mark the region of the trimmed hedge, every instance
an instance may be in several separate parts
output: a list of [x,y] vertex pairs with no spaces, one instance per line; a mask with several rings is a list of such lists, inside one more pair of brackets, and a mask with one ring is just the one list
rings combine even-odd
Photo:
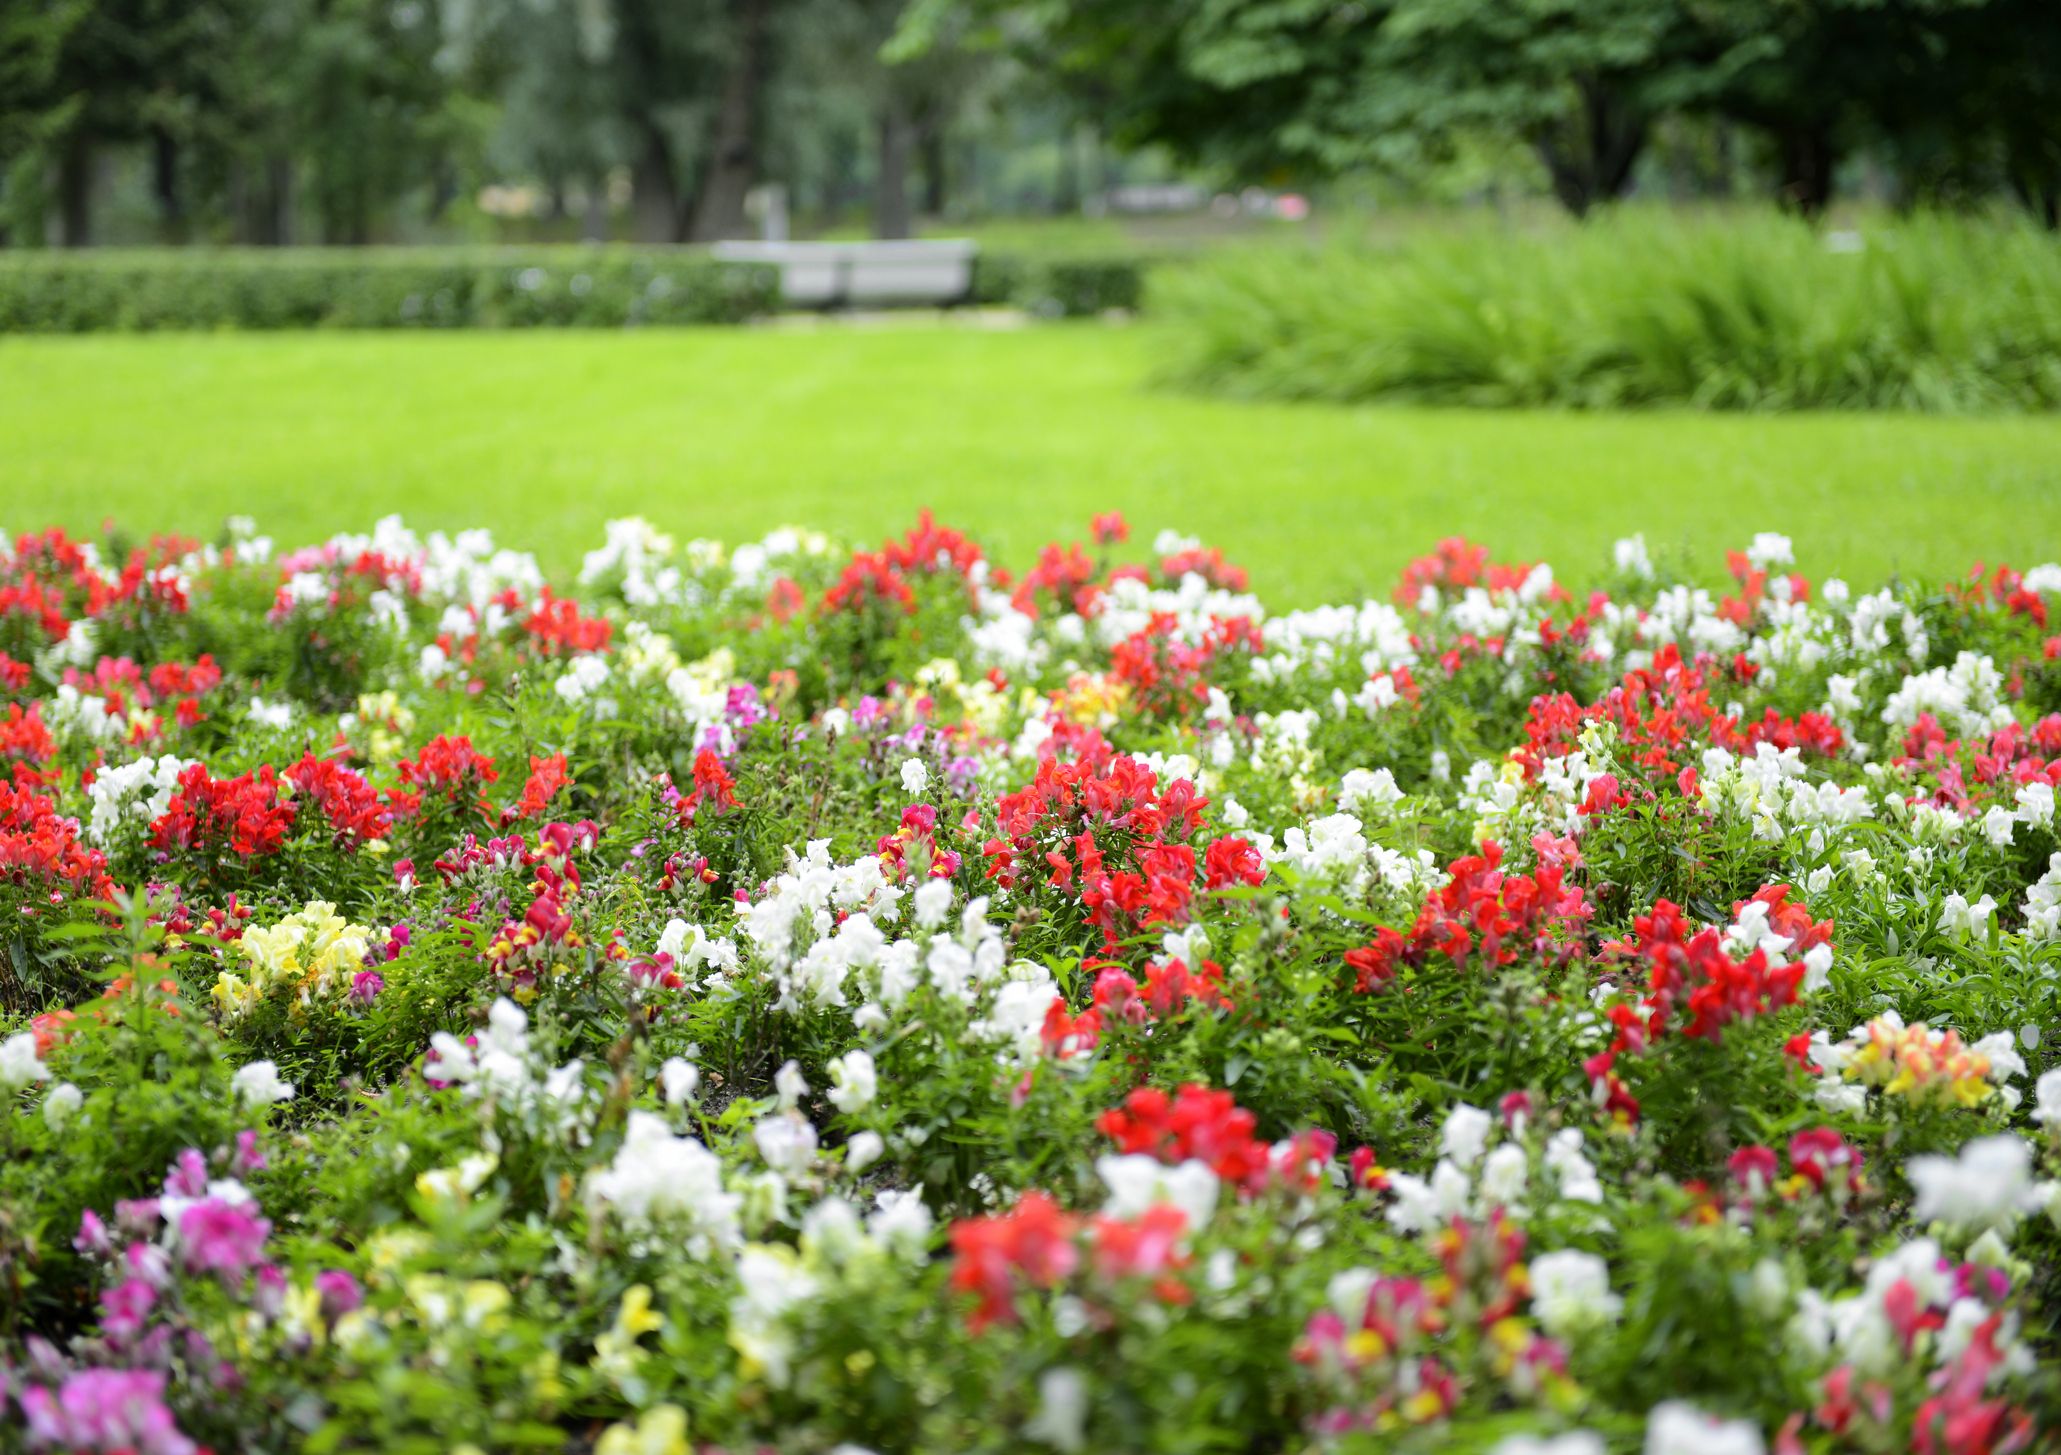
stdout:
[[63,332],[221,329],[587,327],[737,323],[778,309],[778,271],[766,266],[723,263],[686,250],[574,247],[517,249],[195,250],[0,253],[0,332]]
[[[40,251],[0,252],[0,333],[241,329],[599,327],[736,323],[780,310],[778,270],[770,265],[723,263],[690,249],[610,247]],[[1141,257],[1040,257],[1004,253],[977,257],[970,302],[1018,306],[1042,316],[1085,316],[1140,307],[1148,261]]]
[[1018,306],[1036,315],[1072,317],[1089,316],[1112,310],[1136,311],[1143,302],[1146,274],[1152,260],[1142,256],[1039,257],[1005,253],[982,253],[976,257],[971,301],[980,304]]

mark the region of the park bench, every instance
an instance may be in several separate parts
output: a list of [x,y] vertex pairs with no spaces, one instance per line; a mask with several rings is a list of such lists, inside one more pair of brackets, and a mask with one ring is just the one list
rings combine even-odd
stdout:
[[971,297],[976,243],[963,239],[832,242],[746,241],[716,243],[713,255],[724,261],[770,264],[779,268],[782,300],[787,306],[832,308],[869,305],[908,304],[950,305],[967,301]]

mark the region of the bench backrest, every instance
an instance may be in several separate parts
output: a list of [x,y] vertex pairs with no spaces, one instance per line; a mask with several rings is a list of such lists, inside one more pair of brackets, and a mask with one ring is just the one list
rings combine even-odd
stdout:
[[779,267],[783,302],[798,306],[828,306],[861,303],[952,303],[964,300],[971,293],[977,244],[967,239],[845,242],[727,242],[715,244],[713,254],[721,260],[771,264]]

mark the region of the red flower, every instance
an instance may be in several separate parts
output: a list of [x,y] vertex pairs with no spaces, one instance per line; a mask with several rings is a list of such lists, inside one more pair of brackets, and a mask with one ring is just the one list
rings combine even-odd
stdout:
[[1234,885],[1258,886],[1264,879],[1265,867],[1258,850],[1245,837],[1227,836],[1210,843],[1204,854],[1205,887],[1210,890],[1219,890]]
[[977,1295],[979,1301],[968,1317],[969,1328],[976,1334],[994,1323],[1014,1324],[1017,1320],[1013,1294],[1019,1281],[1032,1287],[1051,1288],[1069,1276],[1078,1264],[1079,1252],[1074,1240],[1079,1224],[1043,1192],[1031,1191],[1006,1215],[960,1220],[949,1232],[955,1260],[950,1282],[953,1289]]
[[1103,1112],[1096,1126],[1126,1153],[1146,1153],[1172,1165],[1192,1158],[1205,1162],[1223,1180],[1254,1189],[1265,1179],[1269,1165],[1269,1147],[1252,1136],[1257,1123],[1253,1114],[1235,1105],[1231,1092],[1186,1083],[1170,1098],[1158,1088],[1144,1087],[1132,1093],[1122,1108]]

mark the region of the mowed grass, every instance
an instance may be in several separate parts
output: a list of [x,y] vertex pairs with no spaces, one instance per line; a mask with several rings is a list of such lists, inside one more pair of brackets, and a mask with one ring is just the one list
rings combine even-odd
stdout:
[[1244,403],[1185,396],[1151,386],[1158,351],[1150,327],[1054,326],[1011,332],[921,325],[677,332],[128,336],[0,340],[0,525],[216,532],[229,514],[246,512],[283,543],[300,543],[398,511],[419,529],[486,526],[567,572],[612,516],[640,513],[679,535],[741,540],[793,521],[874,542],[930,506],[1021,564],[1044,541],[1080,537],[1092,513],[1122,509],[1143,540],[1170,526],[1223,546],[1277,600],[1305,602],[1387,592],[1401,564],[1447,534],[1481,539],[1501,558],[1547,559],[1577,582],[1607,568],[1611,540],[1634,530],[1714,576],[1727,549],[1766,529],[1795,536],[1805,571],[1872,583],[1895,571],[1943,581],[1979,560],[2024,563],[2061,556],[2061,419],[1827,415],[1590,414]]

